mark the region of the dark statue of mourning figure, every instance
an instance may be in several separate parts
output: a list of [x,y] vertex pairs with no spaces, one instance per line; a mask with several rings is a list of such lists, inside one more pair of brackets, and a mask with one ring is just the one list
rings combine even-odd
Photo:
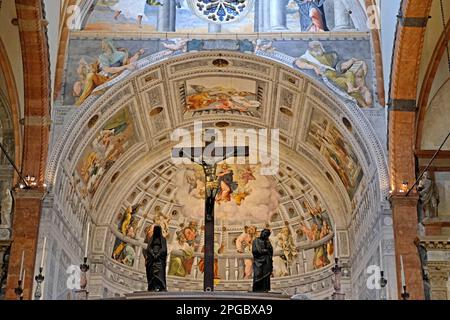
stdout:
[[270,281],[273,269],[273,248],[269,239],[271,231],[265,228],[261,233],[260,237],[254,240],[252,246],[253,260],[253,292],[268,292],[271,290],[271,286]]
[[158,224],[154,228],[152,237],[149,240],[147,249],[146,254],[146,269],[148,285],[148,291],[158,292],[159,291],[167,291],[166,282],[166,277],[167,247],[167,243],[165,239],[162,234],[162,229]]

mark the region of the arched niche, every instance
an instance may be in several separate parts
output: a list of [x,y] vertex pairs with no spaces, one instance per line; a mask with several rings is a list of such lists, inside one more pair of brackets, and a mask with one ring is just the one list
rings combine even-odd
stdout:
[[[146,210],[154,210],[155,193],[148,194],[145,188],[153,185],[155,174],[146,180],[149,173],[157,172],[159,165],[167,160],[169,150],[174,144],[170,139],[170,133],[176,128],[191,129],[195,121],[200,120],[207,126],[214,127],[218,122],[227,123],[226,128],[248,128],[269,129],[275,126],[280,128],[281,163],[311,187],[310,201],[318,201],[328,213],[339,234],[341,255],[350,262],[355,260],[367,229],[380,218],[383,202],[388,194],[386,160],[382,148],[365,116],[355,104],[344,102],[322,84],[303,73],[277,61],[242,53],[212,51],[186,54],[166,59],[162,62],[141,61],[138,70],[119,79],[106,88],[103,95],[90,98],[76,113],[55,145],[49,161],[47,181],[55,198],[54,208],[68,215],[78,238],[83,240],[88,220],[94,224],[94,239],[90,245],[93,255],[104,262],[98,262],[104,269],[95,275],[103,286],[123,293],[137,285],[144,274],[138,261],[130,267],[111,258],[114,242],[120,239],[140,249],[142,241],[118,234],[116,217],[141,198],[148,197]],[[211,79],[220,77],[256,82],[260,91],[262,108],[258,114],[187,112],[181,108],[184,97],[181,89],[189,80]],[[111,130],[111,123],[116,122],[119,117],[132,129],[127,137],[127,146],[96,182],[83,181],[83,172],[89,172],[89,166],[84,166],[92,153],[93,142]],[[345,149],[358,161],[362,174],[356,190],[349,192],[344,179],[320,142],[318,147],[311,138],[312,124],[322,126],[341,138]],[[295,274],[296,285],[289,287],[290,291],[301,287],[314,292],[312,283],[305,283],[305,274]],[[309,271],[322,279],[329,279],[331,265],[322,269]],[[219,58],[229,61],[226,68],[218,69],[212,62]],[[299,195],[285,190],[288,203]],[[289,207],[280,206],[281,215],[289,215]],[[352,268],[364,268],[356,262]],[[172,211],[173,202],[166,210]],[[331,288],[326,280],[326,291]],[[280,287],[287,286],[281,280]],[[241,285],[249,284],[240,280]],[[317,294],[325,294],[319,290]]]

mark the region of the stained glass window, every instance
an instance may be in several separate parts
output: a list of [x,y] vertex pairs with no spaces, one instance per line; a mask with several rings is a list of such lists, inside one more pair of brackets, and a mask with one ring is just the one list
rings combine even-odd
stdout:
[[223,24],[226,23],[236,22],[246,17],[253,7],[253,0],[188,0],[190,6],[197,16],[211,23]]

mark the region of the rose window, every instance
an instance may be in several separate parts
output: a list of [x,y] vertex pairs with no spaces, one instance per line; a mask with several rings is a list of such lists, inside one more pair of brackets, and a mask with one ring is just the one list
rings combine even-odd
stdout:
[[212,23],[222,24],[227,23],[236,22],[246,17],[251,10],[253,6],[253,0],[188,0],[189,4],[191,8],[196,15],[202,19]]

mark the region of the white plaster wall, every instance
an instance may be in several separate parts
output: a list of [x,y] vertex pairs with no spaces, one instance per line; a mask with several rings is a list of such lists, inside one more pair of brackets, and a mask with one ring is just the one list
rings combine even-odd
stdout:
[[390,91],[390,79],[392,59],[392,55],[394,46],[395,35],[397,23],[397,16],[400,6],[401,0],[379,0],[380,4],[381,35],[382,55],[383,67],[385,82],[385,91],[388,95]]
[[450,77],[450,73],[449,71],[447,57],[445,52],[441,60],[439,65],[431,88],[430,91],[427,103],[430,104],[438,92],[449,79]]
[[[11,64],[15,79],[18,92],[20,107],[20,118],[24,117],[23,116],[24,100],[23,67],[20,38],[19,35],[18,27],[13,25],[11,22],[14,18],[17,18],[15,2],[11,0],[2,2],[2,7],[0,11],[0,19],[1,23],[0,32],[0,37],[5,47]],[[48,27],[48,42],[50,54],[51,72],[52,87],[53,87],[57,58],[57,54],[59,42],[60,13],[62,1],[60,0],[44,0],[47,21],[49,22]]]
[[[442,86],[438,92],[432,99],[426,113],[424,121],[421,145],[423,150],[437,150],[442,143],[449,132],[450,128],[450,104],[447,102],[450,101],[450,80],[448,78],[447,82]],[[443,150],[450,150],[450,138],[444,146]]]
[[46,20],[49,22],[47,30],[48,41],[50,58],[51,82],[52,90],[52,95],[53,93],[56,67],[59,42],[60,21],[61,9],[62,0],[44,0],[45,8]]
[[450,217],[450,172],[435,172],[436,185],[438,187],[440,203],[439,202],[438,213],[439,217]]
[[19,98],[20,108],[20,113],[19,118],[23,117],[24,96],[23,79],[23,68],[22,59],[21,46],[18,28],[11,23],[12,19],[17,18],[15,3],[14,1],[3,1],[1,10],[0,11],[0,37],[4,45],[13,71]]
[[[442,18],[439,0],[434,0],[431,8],[430,15],[431,17],[428,21],[427,28],[424,41],[424,45],[423,49],[418,82],[418,95],[420,94],[420,90],[423,84],[424,78],[428,68],[431,61],[432,56],[436,48],[437,43],[443,31]],[[450,1],[446,0],[443,0],[444,12],[445,18],[448,22],[450,18]],[[440,65],[439,68],[440,71],[445,71],[448,78],[448,67]],[[438,87],[439,87],[443,84],[441,83]],[[447,60],[445,57],[445,62]],[[446,57],[446,53],[444,56]]]

